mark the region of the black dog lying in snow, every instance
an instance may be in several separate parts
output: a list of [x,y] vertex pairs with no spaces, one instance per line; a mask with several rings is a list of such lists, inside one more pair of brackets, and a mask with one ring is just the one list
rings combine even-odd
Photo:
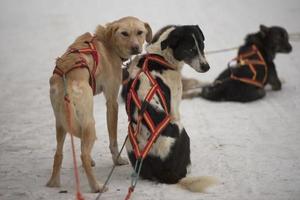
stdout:
[[[129,80],[126,92],[126,107],[129,120],[129,133],[130,142],[127,140],[126,147],[132,165],[135,166],[138,158],[137,152],[141,151],[147,147],[147,143],[151,138],[155,130],[162,128],[159,135],[158,135],[143,162],[140,175],[143,178],[171,184],[178,183],[193,191],[202,191],[204,188],[213,183],[213,179],[208,177],[196,178],[190,178],[186,177],[190,163],[190,140],[180,120],[179,105],[181,100],[182,90],[181,74],[180,71],[184,63],[191,66],[198,72],[204,72],[208,70],[209,66],[205,59],[203,51],[204,47],[204,36],[198,26],[167,26],[159,31],[154,37],[152,41],[147,48],[147,54],[138,56],[133,60],[128,70],[129,74]],[[152,98],[149,95],[148,91],[154,91]],[[131,138],[136,134],[136,140]],[[167,118],[167,123],[162,124]],[[151,120],[147,119],[147,114]],[[155,88],[157,85],[160,89]]]
[[265,96],[264,86],[267,84],[271,85],[273,90],[281,90],[281,83],[277,75],[275,67],[274,60],[276,53],[289,53],[292,51],[292,47],[288,40],[288,33],[284,28],[276,26],[268,27],[261,25],[260,27],[260,31],[256,33],[248,35],[245,40],[245,44],[239,48],[237,59],[232,60],[237,64],[233,67],[229,65],[227,69],[220,74],[212,85],[205,86],[201,91],[200,96],[206,99],[214,101],[227,101],[250,102],[261,98]]

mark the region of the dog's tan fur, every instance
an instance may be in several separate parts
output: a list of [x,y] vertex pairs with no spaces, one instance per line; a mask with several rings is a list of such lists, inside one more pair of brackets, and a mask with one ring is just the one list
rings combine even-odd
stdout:
[[[129,59],[132,55],[142,51],[143,44],[145,41],[149,42],[152,37],[152,32],[150,26],[136,18],[132,17],[126,17],[108,24],[104,27],[98,26],[95,33],[95,42],[96,48],[100,56],[100,61],[95,75],[96,79],[96,94],[103,92],[106,99],[106,104],[107,110],[106,114],[110,145],[113,162],[118,165],[127,164],[127,160],[117,156],[119,151],[117,141],[118,104],[117,99],[120,85],[122,81],[121,71],[122,60]],[[76,69],[67,74],[67,89],[71,102],[71,121],[72,127],[69,127],[66,118],[66,108],[64,100],[64,87],[62,78],[55,73],[50,79],[50,97],[56,120],[56,131],[57,147],[54,159],[52,175],[46,186],[53,187],[60,187],[60,171],[63,154],[63,146],[66,134],[68,132],[81,139],[81,160],[87,176],[90,187],[93,192],[106,191],[102,183],[97,182],[92,169],[92,164],[91,151],[96,138],[95,123],[93,112],[93,91],[89,84],[89,74],[87,69]],[[72,67],[78,55],[73,53],[69,54],[65,53],[56,63],[59,68],[64,70]],[[88,32],[76,39],[70,47],[82,48],[86,39],[92,37]],[[89,53],[80,55],[86,59],[90,69],[93,67],[93,58]],[[138,52],[132,53],[132,47],[138,48]]]

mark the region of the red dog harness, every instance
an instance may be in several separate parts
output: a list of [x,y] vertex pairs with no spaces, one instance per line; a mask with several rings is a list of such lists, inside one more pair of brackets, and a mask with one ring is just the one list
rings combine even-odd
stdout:
[[[93,42],[93,38],[92,40],[83,42],[85,43],[89,46],[88,47],[79,49],[73,48],[68,49],[67,54],[76,53],[78,53],[79,60],[77,60],[73,66],[69,69],[65,71],[57,66],[55,68],[53,72],[53,74],[57,74],[62,77],[66,76],[67,74],[73,70],[81,68],[85,68],[88,70],[90,78],[89,83],[93,91],[94,96],[95,95],[96,89],[96,82],[95,75],[99,61],[99,54],[94,43]],[[89,54],[92,55],[94,63],[92,69],[90,69],[87,63],[86,59],[85,59],[80,55],[81,53],[85,54]]]
[[[129,200],[130,197],[137,183],[144,159],[148,154],[153,144],[156,140],[160,134],[166,127],[169,123],[171,119],[165,97],[164,93],[155,79],[151,74],[149,70],[149,62],[154,62],[162,65],[170,69],[174,69],[168,62],[164,60],[161,56],[153,54],[147,54],[140,70],[133,81],[130,87],[129,93],[127,99],[127,105],[126,105],[129,123],[128,128],[128,136],[133,147],[133,149],[136,159],[137,159],[135,165],[134,172],[132,176],[131,186],[129,188],[125,200]],[[150,103],[154,96],[154,94],[158,96],[163,109],[166,115],[158,125],[155,125],[150,115],[146,109],[146,105]],[[151,85],[151,87],[143,100],[140,100],[136,91],[135,92],[135,87],[142,74],[146,75]],[[140,149],[138,145],[139,143],[137,137],[140,132],[141,128],[141,124],[143,120],[144,120],[149,129],[150,133],[147,143],[143,149]],[[131,119],[131,115],[130,111],[131,101],[136,105],[138,116],[137,122],[136,123]]]
[[[264,59],[259,51],[255,45],[252,45],[250,50],[244,53],[237,56],[237,57],[230,61],[228,65],[230,65],[232,61],[236,61],[238,63],[239,67],[245,67],[249,68],[250,72],[252,73],[252,77],[240,77],[234,73],[232,69],[230,78],[236,80],[262,88],[263,88],[265,83],[267,79],[267,74],[268,70],[267,65]],[[263,67],[264,71],[262,77],[258,78],[258,69],[260,68]]]
[[[171,119],[168,109],[164,93],[157,82],[151,74],[148,68],[149,61],[153,61],[172,69],[175,69],[161,57],[157,55],[151,54],[147,54],[141,69],[138,73],[133,81],[129,91],[127,102],[127,111],[129,124],[128,129],[129,138],[134,150],[134,152],[136,159],[144,159],[147,155],[156,139],[157,139],[159,135],[162,131],[167,126]],[[161,104],[166,116],[156,127],[150,115],[143,106],[151,101],[154,95],[158,95]],[[135,87],[142,74],[145,74],[151,84],[151,87],[146,96],[144,100],[140,100],[136,91],[135,92]],[[143,149],[140,149],[138,145],[137,135],[139,134],[142,120],[144,120],[147,126],[149,127],[150,135],[147,143]],[[134,123],[130,116],[134,113],[130,113],[130,105],[132,101],[136,106],[138,110],[139,115],[136,123],[136,127],[134,129]]]

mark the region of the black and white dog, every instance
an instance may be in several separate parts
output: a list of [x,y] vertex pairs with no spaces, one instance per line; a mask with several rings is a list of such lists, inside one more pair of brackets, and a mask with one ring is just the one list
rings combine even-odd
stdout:
[[[145,61],[149,55],[158,57],[169,65],[168,67],[160,62],[153,60],[149,61],[148,70],[159,86],[165,98],[168,112],[171,116],[171,120],[161,132],[143,162],[140,175],[143,178],[165,183],[172,184],[179,183],[189,189],[195,191],[201,191],[214,182],[212,178],[206,177],[201,179],[193,180],[186,177],[191,162],[190,157],[190,140],[180,120],[179,106],[182,98],[182,88],[181,75],[180,71],[184,64],[189,65],[198,72],[206,72],[210,68],[204,56],[204,36],[198,25],[172,26],[163,27],[154,37],[152,41],[146,48],[147,54],[138,56],[134,59],[128,69],[129,75],[129,80],[127,90],[127,103],[126,107],[131,123],[136,124],[138,120],[139,111],[136,105],[133,101],[128,101],[130,89],[135,91],[139,100],[143,103],[148,92],[151,88],[151,83],[145,74],[140,74],[136,84],[132,87],[134,81],[143,66]],[[144,109],[148,112],[155,125],[159,124],[166,115],[161,102],[161,98],[156,94]],[[144,148],[151,134],[148,124],[143,119],[141,128],[137,136],[137,143],[140,149]],[[126,147],[131,164],[134,166],[137,161],[131,141],[127,141]]]
[[[260,30],[256,33],[247,35],[244,45],[239,48],[237,60],[238,62],[235,67],[230,67],[223,71],[216,79],[214,83],[203,88],[200,94],[200,96],[206,99],[214,101],[227,101],[250,102],[264,97],[266,93],[264,88],[266,84],[270,84],[272,86],[272,90],[281,90],[281,83],[277,75],[275,67],[274,60],[276,53],[290,53],[292,50],[287,31],[283,28],[278,26],[268,27],[260,24]],[[252,54],[251,53],[254,47],[257,52]],[[259,58],[261,54],[261,58]]]

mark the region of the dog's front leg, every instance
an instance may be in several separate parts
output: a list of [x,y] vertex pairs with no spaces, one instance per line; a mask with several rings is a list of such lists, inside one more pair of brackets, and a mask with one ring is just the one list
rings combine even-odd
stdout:
[[276,70],[275,65],[276,64],[272,63],[270,65],[269,63],[268,78],[268,83],[272,86],[272,90],[278,91],[276,90],[281,90],[281,82],[278,77]]
[[110,145],[109,145],[112,156],[112,157],[114,164],[119,165],[129,164],[128,163],[128,161],[120,156],[118,158],[119,151],[117,139],[117,133],[118,113],[118,104],[116,100],[108,99],[106,103],[107,109],[107,122],[109,137]]

